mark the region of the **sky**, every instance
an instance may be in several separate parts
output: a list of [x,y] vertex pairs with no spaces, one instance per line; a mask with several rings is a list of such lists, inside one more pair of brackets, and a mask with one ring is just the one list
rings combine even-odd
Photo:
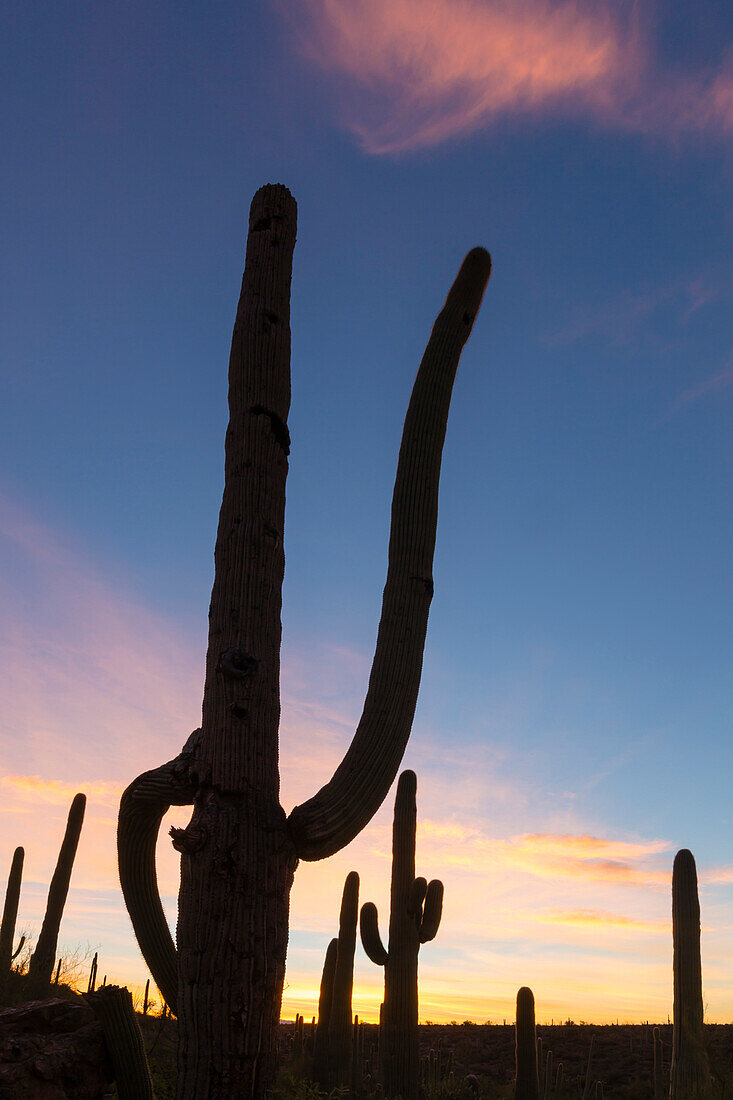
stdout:
[[[269,0],[258,3],[7,3],[0,16],[0,302],[2,393],[0,435],[0,890],[16,844],[27,850],[17,929],[36,933],[73,793],[87,793],[87,813],[60,938],[64,953],[100,952],[99,973],[139,991],[147,978],[116,881],[115,826],[120,793],[136,775],[175,756],[200,717],[214,540],[222,487],[228,352],[243,263],[250,198],[264,182],[286,183],[299,203],[292,297],[292,440],[286,511],[281,744],[282,803],[288,810],[323,785],[340,759],[362,712],[384,583],[391,492],[404,410],[430,327],[466,251],[481,244],[493,253],[493,276],[458,371],[443,460],[433,597],[418,710],[403,765],[418,772],[417,873],[446,883],[442,927],[420,954],[420,1019],[509,1020],[519,986],[533,987],[539,1020],[665,1020],[672,1007],[671,866],[679,847],[694,851],[700,880],[705,1017],[729,1022],[733,1011],[732,657],[733,358],[731,252],[733,97],[733,10],[726,0],[642,3],[557,0]],[[373,821],[343,852],[296,871],[283,1016],[314,1015],[324,952],[337,927],[342,882],[353,868],[387,926],[393,791]],[[357,946],[354,1011],[375,1019],[384,977]],[[159,847],[161,894],[174,924],[179,867],[163,827]],[[163,824],[186,824],[180,808]]]

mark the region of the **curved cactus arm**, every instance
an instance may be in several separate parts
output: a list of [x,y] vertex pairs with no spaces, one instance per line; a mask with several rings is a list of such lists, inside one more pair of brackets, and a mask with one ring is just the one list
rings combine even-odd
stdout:
[[377,641],[363,713],[349,749],[329,783],[304,804],[295,807],[288,818],[297,855],[306,861],[328,857],[349,843],[370,820],[383,801],[397,773],[411,730],[419,687],[429,608],[433,592],[432,567],[436,533],[439,474],[451,392],[461,351],[471,331],[490,274],[491,262],[487,251],[477,247],[467,254],[434,326],[416,378],[405,421],[393,497],[388,567]]
[[192,733],[178,757],[171,761],[136,778],[123,793],[120,806],[117,837],[119,876],[124,898],[141,952],[164,999],[174,1012],[177,1001],[178,979],[176,951],[163,910],[158,889],[155,859],[156,842],[162,818],[172,805],[193,805],[196,791],[188,774],[193,755],[201,737],[201,730]]
[[19,943],[17,948],[15,952],[11,956],[11,962],[15,960],[22,950],[24,945],[26,941],[26,935],[21,935]]
[[423,877],[417,877],[414,882],[408,902],[408,913],[415,916],[419,923],[422,917],[422,908],[425,900],[427,888],[427,880]]
[[422,919],[419,930],[419,937],[420,943],[426,943],[435,938],[441,921],[444,889],[443,884],[440,880],[431,880],[427,888]]
[[375,903],[368,902],[362,906],[360,914],[360,933],[362,944],[367,955],[372,962],[379,966],[383,966],[387,963],[388,953],[382,942],[378,926],[378,913]]

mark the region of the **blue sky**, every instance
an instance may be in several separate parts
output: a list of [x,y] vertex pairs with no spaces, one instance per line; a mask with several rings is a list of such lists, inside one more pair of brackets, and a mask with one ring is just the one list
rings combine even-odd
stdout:
[[[733,376],[730,141],[733,130],[732,11],[723,1],[646,6],[481,0],[296,0],[289,4],[8,4],[0,32],[5,107],[0,127],[3,414],[0,436],[0,595],[4,681],[0,749],[5,788],[0,866],[25,842],[28,926],[39,918],[56,846],[42,852],[42,825],[60,830],[74,789],[89,790],[89,850],[81,849],[66,941],[112,943],[120,980],[145,981],[114,879],[113,824],[118,793],[137,773],[174,755],[199,717],[215,529],[222,484],[228,349],[241,274],[249,199],[264,181],[287,183],[300,205],[292,301],[293,385],[284,603],[283,796],[291,805],[326,779],[361,712],[386,565],[387,520],[402,419],[429,328],[466,250],[481,243],[493,253],[494,274],[458,374],[444,457],[433,601],[420,702],[406,764],[417,769],[428,874],[446,880],[445,922],[422,964],[431,1016],[507,1016],[518,986],[532,984],[539,1005],[576,1018],[663,1018],[671,1001],[668,882],[674,850],[690,846],[701,871],[710,1016],[729,1017],[733,863],[730,829],[733,598],[730,580]],[[389,803],[372,829],[326,867],[301,869],[295,890],[289,987],[303,1012],[337,914],[342,878],[353,865],[387,904]],[[359,987],[378,997],[378,975],[362,958]],[[465,975],[464,1007],[450,1009]],[[482,921],[468,903],[486,895]]]

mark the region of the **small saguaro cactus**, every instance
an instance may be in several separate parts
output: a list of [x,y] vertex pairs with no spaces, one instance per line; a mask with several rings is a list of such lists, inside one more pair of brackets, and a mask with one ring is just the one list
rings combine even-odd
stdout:
[[540,1094],[538,1064],[538,1050],[535,1021],[535,1005],[533,991],[528,987],[521,987],[517,992],[516,1008],[515,1044],[516,1060],[515,1100],[540,1100]]
[[50,984],[56,957],[56,950],[63,911],[68,893],[71,875],[85,813],[86,797],[83,793],[77,793],[73,799],[68,817],[66,830],[59,854],[56,867],[50,884],[46,911],[36,947],[29,964],[29,977],[32,983],[38,985]]
[[437,933],[442,913],[443,883],[415,877],[415,851],[417,816],[416,797],[417,780],[414,771],[406,770],[400,775],[395,802],[393,830],[393,852],[388,950],[384,947],[379,933],[377,907],[368,902],[361,908],[360,927],[362,943],[370,961],[385,967],[385,988],[381,1022],[380,1047],[385,1092],[389,1096],[399,1096],[404,1100],[416,1100],[419,1089],[418,990],[418,954],[420,945],[433,939]]
[[681,849],[674,859],[672,887],[674,1008],[673,1044],[670,1074],[670,1100],[694,1100],[710,1097],[710,1072],[704,1034],[700,937],[700,911],[695,860],[690,850]]
[[[361,718],[350,746],[329,782],[287,816],[279,801],[278,740],[285,489],[290,447],[290,287],[296,231],[296,202],[280,184],[260,188],[251,205],[244,275],[229,359],[229,422],[225,446],[224,490],[217,533],[201,725],[174,759],[136,778],[122,796],[118,825],[119,872],[124,897],[140,947],[159,990],[178,1017],[178,1100],[212,1100],[221,1096],[221,1082],[241,1100],[263,1100],[272,1091],[277,1071],[277,1040],[288,938],[289,896],[298,861],[323,859],[342,849],[368,824],[388,793],[402,760],[415,712],[430,603],[441,458],[451,393],[461,351],[472,331],[492,265],[485,249],[475,248],[467,254],[434,325],[418,372],[406,416],[393,495],[387,574],[373,663]],[[182,859],[176,945],[172,940],[159,897],[154,850],[161,820],[171,805],[195,807],[188,826],[171,834]]]
[[350,1086],[353,1037],[352,1003],[354,960],[358,920],[359,874],[353,870],[347,876],[343,891],[340,913],[336,958],[333,979],[333,991],[328,1033],[328,1055],[330,1086]]
[[24,854],[23,847],[17,847],[14,853],[9,874],[0,929],[0,995],[2,995],[14,955],[13,945],[21,885]]
[[329,944],[325,956],[320,987],[318,1010],[318,1019],[314,1039],[313,1062],[312,1069],[314,1080],[323,1087],[328,1087],[329,1026],[332,1008],[334,980],[338,945],[338,938],[333,938]]

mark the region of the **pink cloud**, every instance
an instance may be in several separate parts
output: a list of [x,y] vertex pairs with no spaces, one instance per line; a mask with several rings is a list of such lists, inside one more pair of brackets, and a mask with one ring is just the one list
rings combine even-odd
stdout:
[[733,126],[733,78],[727,73],[677,83],[655,75],[651,52],[632,5],[626,18],[622,6],[571,0],[300,0],[282,10],[295,28],[303,54],[315,64],[345,80],[343,97],[347,125],[368,152],[379,154],[426,147],[474,131],[506,112],[549,110],[586,115],[621,128],[654,133],[706,128],[727,129]]

